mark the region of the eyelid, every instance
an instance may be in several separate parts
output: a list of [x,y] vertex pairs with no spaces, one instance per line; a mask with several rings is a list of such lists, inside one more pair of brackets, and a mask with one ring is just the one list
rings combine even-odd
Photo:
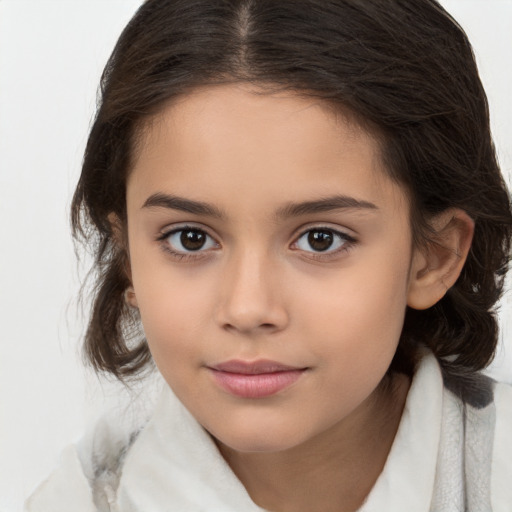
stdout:
[[[209,232],[209,228],[203,225],[198,225],[193,222],[185,222],[182,224],[176,224],[168,225],[159,232],[156,238],[164,252],[169,253],[175,258],[180,260],[189,259],[199,259],[209,256],[212,250],[220,248],[221,246],[216,237]],[[291,246],[296,245],[301,238],[310,231],[321,230],[329,231],[342,238],[344,242],[341,247],[334,250],[318,251],[306,251],[302,249],[290,247],[294,250],[307,254],[307,258],[311,259],[326,260],[330,258],[334,258],[345,252],[349,251],[358,241],[352,230],[338,226],[334,227],[325,222],[320,224],[306,225],[301,226],[298,233],[294,237]],[[176,233],[187,229],[201,231],[215,243],[215,248],[200,249],[193,251],[182,251],[173,249],[166,241],[170,236]]]
[[310,223],[303,225],[295,231],[295,233],[292,238],[295,241],[308,232],[314,230],[324,230],[331,231],[349,239],[356,241],[358,236],[352,229],[342,226],[337,225],[333,225],[327,222],[321,223]]
[[[353,248],[358,242],[356,236],[348,233],[349,229],[345,230],[339,226],[333,227],[327,224],[318,224],[314,225],[302,226],[300,231],[294,238],[291,246],[292,250],[300,251],[306,258],[318,260],[326,260],[337,257]],[[298,248],[293,248],[294,244],[296,246],[301,238],[308,233],[312,231],[323,231],[321,230],[329,231],[342,238],[345,242],[340,247],[334,250],[318,251],[308,251]]]
[[160,238],[166,237],[175,232],[187,229],[202,231],[211,237],[211,238],[216,239],[216,237],[210,233],[211,229],[203,224],[192,222],[184,222],[182,223],[178,223],[167,225],[163,228],[159,230],[157,237]]
[[214,242],[216,248],[221,247],[215,236],[208,232],[210,230],[203,225],[197,225],[194,223],[186,222],[182,224],[176,224],[170,225],[162,229],[157,235],[156,239],[163,251],[169,254],[178,260],[197,259],[205,257],[211,252],[212,248],[205,249],[201,248],[195,251],[183,251],[174,249],[167,241],[168,238],[174,234],[187,230],[194,230],[202,232]]

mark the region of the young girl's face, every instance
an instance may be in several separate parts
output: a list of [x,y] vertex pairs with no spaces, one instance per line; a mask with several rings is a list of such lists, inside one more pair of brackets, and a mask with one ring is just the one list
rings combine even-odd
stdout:
[[248,85],[205,86],[167,106],[146,128],[127,186],[128,232],[132,281],[147,340],[156,364],[171,388],[195,417],[218,441],[238,451],[276,451],[294,447],[351,422],[372,409],[377,386],[389,367],[398,343],[407,302],[413,253],[407,200],[402,189],[386,176],[375,139],[314,99],[304,99],[291,92],[274,95],[254,95]]

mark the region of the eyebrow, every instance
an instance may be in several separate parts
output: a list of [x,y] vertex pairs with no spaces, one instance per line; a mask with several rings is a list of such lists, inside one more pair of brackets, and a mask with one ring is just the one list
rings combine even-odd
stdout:
[[378,210],[377,206],[369,201],[361,200],[348,196],[342,195],[335,195],[315,200],[297,203],[290,203],[278,209],[275,215],[276,219],[284,219],[301,215],[327,212],[337,210]]
[[[336,195],[314,200],[296,203],[291,202],[279,208],[274,215],[275,219],[285,219],[310,214],[320,213],[338,210],[378,210],[378,207],[373,203],[348,196],[342,195]],[[216,207],[205,202],[192,200],[177,196],[160,193],[155,193],[148,198],[144,203],[142,208],[164,208],[187,212],[192,214],[206,216],[224,220],[227,216],[223,211]]]
[[177,196],[160,193],[157,193],[150,196],[143,205],[142,208],[164,208],[178,210],[197,215],[200,215],[222,219],[226,218],[226,216],[221,210],[214,206],[204,202],[192,200]]

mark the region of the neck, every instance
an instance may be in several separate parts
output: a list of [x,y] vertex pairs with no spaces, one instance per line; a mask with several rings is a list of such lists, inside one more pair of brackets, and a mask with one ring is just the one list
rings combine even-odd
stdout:
[[395,375],[390,382],[382,383],[360,407],[330,429],[300,445],[284,451],[269,453],[242,453],[218,443],[220,451],[255,503],[264,509],[275,512],[310,512],[314,511],[331,512],[354,512],[361,506],[382,471],[397,431],[409,387],[409,379],[402,375]]

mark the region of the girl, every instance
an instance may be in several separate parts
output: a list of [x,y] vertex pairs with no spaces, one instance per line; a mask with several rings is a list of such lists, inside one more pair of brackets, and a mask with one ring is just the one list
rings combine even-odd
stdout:
[[93,367],[126,382],[156,367],[165,382],[151,418],[132,427],[108,420],[63,456],[63,466],[27,501],[27,511],[339,511],[509,511],[512,448],[506,434],[512,424],[512,391],[478,373],[490,363],[496,347],[497,326],[493,308],[501,293],[509,259],[512,219],[511,207],[491,142],[486,99],[466,35],[436,1],[358,0],[147,0],[123,32],[103,74],[101,102],[90,135],[71,211],[74,235],[95,248],[96,292],[84,344]]

